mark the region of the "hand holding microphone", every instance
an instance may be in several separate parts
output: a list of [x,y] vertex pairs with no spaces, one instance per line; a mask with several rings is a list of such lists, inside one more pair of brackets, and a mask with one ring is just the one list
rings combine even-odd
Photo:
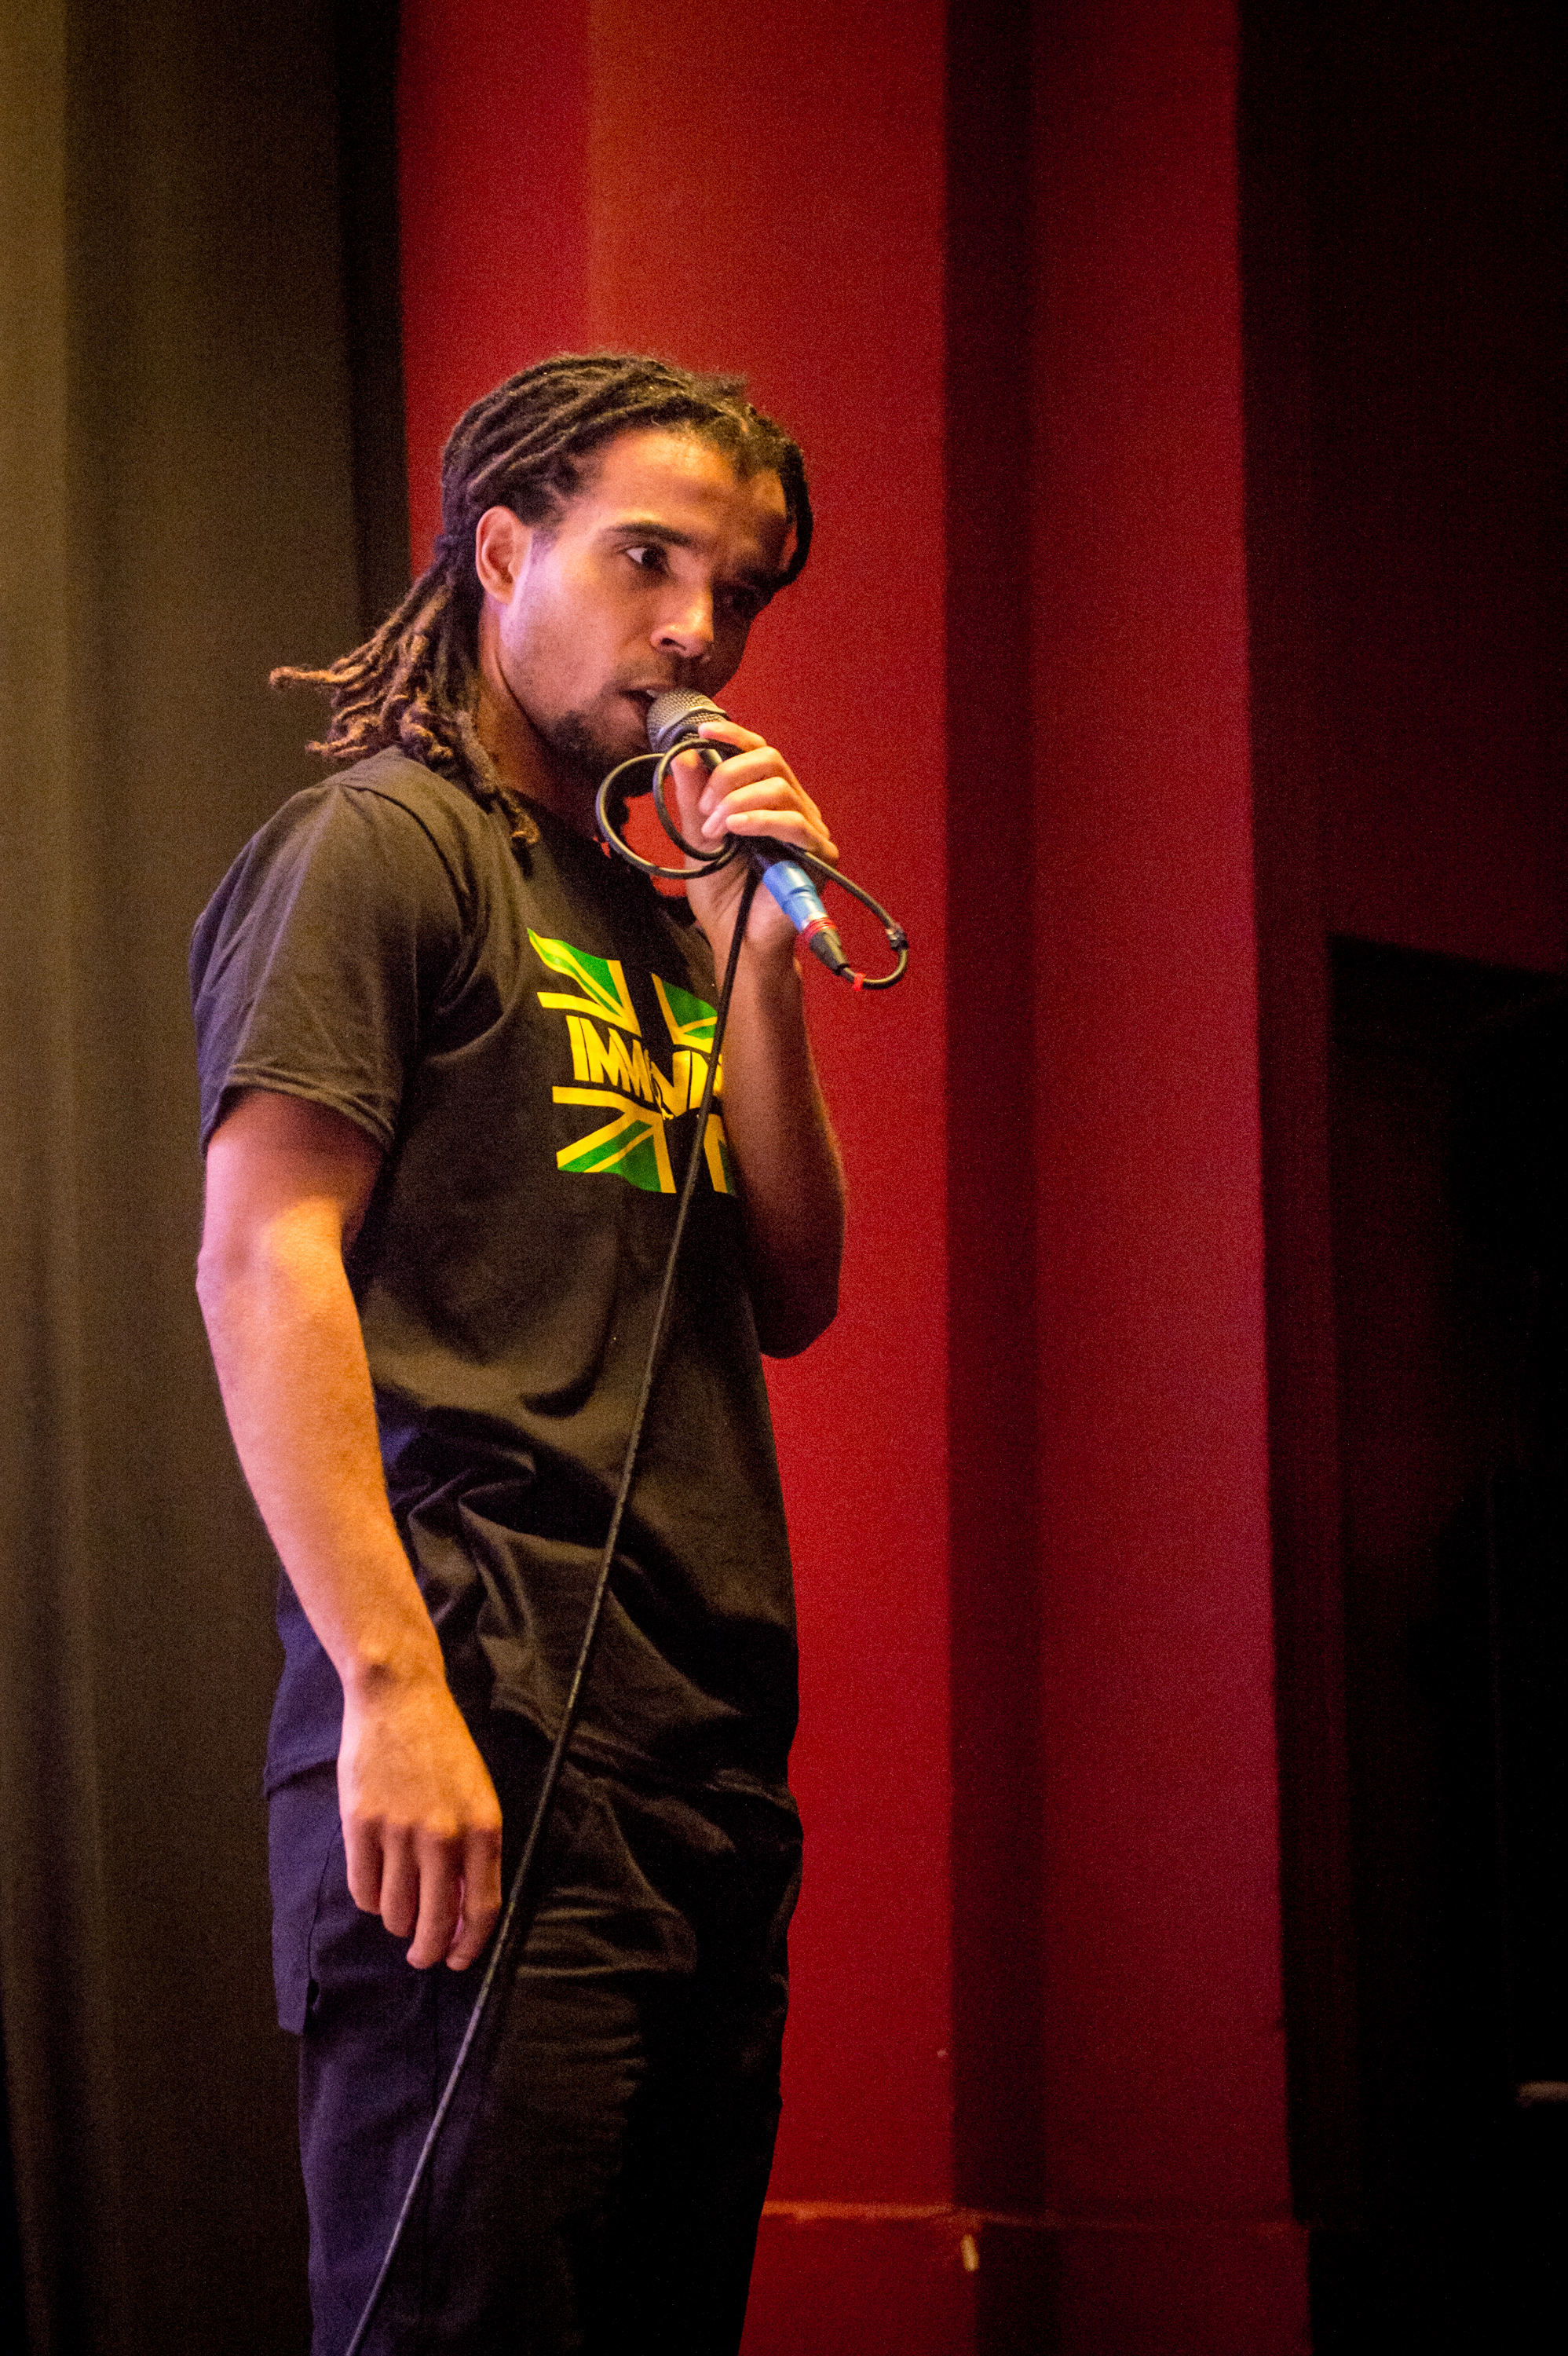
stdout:
[[[837,928],[832,924],[810,873],[787,846],[766,837],[746,838],[743,846],[762,882],[807,947],[835,975],[851,973]],[[653,752],[662,755],[689,750],[705,755],[712,767],[741,748],[728,748],[699,736],[697,732],[705,722],[728,723],[729,715],[710,699],[697,691],[676,689],[653,698],[646,724]]]
[[[730,835],[715,852],[686,841],[672,820],[664,798],[663,781],[670,764],[686,750],[704,755],[710,768],[749,748],[724,746],[701,737],[697,730],[709,722],[732,725],[721,707],[695,691],[667,690],[652,697],[646,722],[652,750],[620,763],[600,784],[595,807],[598,830],[605,847],[646,876],[688,883],[716,873],[743,851],[797,933],[829,970],[850,982],[858,992],[891,988],[908,969],[909,948],[906,932],[870,893],[838,869],[771,838]],[[895,960],[890,971],[873,976],[850,966],[805,863],[808,858],[833,884],[858,901],[881,926]],[[625,800],[634,789],[623,783],[628,774],[652,764],[651,787],[658,817],[670,841],[697,865],[679,869],[643,856],[624,839]],[[820,826],[819,816],[785,770],[784,790],[800,796],[805,823]],[[781,781],[769,778],[769,791]]]

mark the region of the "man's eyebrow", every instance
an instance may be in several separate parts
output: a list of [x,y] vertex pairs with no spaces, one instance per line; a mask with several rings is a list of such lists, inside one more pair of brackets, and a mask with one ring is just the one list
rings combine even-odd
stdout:
[[[699,548],[702,545],[701,537],[651,518],[621,518],[604,528],[603,537],[625,538],[630,541],[650,541],[681,548]],[[763,566],[740,568],[736,577],[750,586],[771,594],[779,586],[779,571]]]
[[623,533],[641,539],[651,539],[683,547],[699,546],[699,536],[680,530],[653,518],[633,516],[617,519],[604,528],[607,536],[617,536]]

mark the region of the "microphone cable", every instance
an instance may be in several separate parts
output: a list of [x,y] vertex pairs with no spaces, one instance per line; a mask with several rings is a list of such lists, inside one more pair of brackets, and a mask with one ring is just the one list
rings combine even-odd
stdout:
[[752,869],[743,886],[715,1018],[714,1033],[690,1156],[686,1167],[640,1387],[617,1491],[571,1685],[532,1817],[475,2002],[415,2166],[379,2270],[344,2356],[360,2356],[384,2295],[403,2237],[468,2061],[507,1960],[527,1925],[525,1903],[592,1661],[622,1522],[630,1494],[668,1315],[677,1259],[704,1151],[707,1126],[715,1097],[721,1046],[744,931],[760,877]]

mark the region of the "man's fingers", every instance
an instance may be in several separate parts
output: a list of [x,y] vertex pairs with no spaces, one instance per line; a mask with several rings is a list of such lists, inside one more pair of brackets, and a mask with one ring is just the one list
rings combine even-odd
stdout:
[[[742,748],[729,753],[721,772],[701,772],[694,755],[682,757],[675,766],[684,819],[695,809],[699,826],[695,840],[717,845],[728,831],[742,836],[766,836],[805,850],[835,864],[838,854],[816,806],[777,750],[760,738],[737,731],[748,738]],[[724,749],[724,740],[716,736],[707,739],[716,750]]]
[[417,1923],[411,1912],[407,1923],[393,1925],[383,1908],[383,1920],[402,1937],[412,1923],[414,1933],[406,1960],[416,1968],[426,1969],[448,1954],[462,1909],[463,1889],[460,1867],[461,1851],[456,1842],[430,1840],[419,1845]]
[[440,1961],[468,1934],[459,1932],[466,1879],[472,1879],[481,1904],[474,1918],[486,1937],[496,1909],[483,1901],[496,1881],[500,1837],[501,1812],[487,1771],[444,1683],[426,1678],[374,1687],[368,1694],[346,1687],[344,1732],[337,1773],[350,1891],[361,1910],[379,1913],[389,1933],[409,1941],[408,1962],[421,1970]]
[[815,803],[797,787],[784,787],[781,779],[770,778],[736,788],[718,805],[705,823],[705,830],[734,833],[741,837],[763,836],[800,846],[832,862],[838,855]]
[[726,761],[737,758],[747,753],[757,751],[772,752],[765,738],[728,721],[723,723],[701,723],[698,734]]
[[767,785],[775,792],[804,796],[804,791],[790,766],[775,748],[762,744],[749,750],[731,753],[720,768],[706,771],[701,779],[703,806],[709,809],[743,787]]
[[422,1877],[420,1862],[407,1834],[384,1843],[379,1912],[388,1931],[400,1939],[409,1936],[421,1914]]
[[471,1834],[465,1846],[461,1916],[445,1958],[451,1969],[464,1969],[478,1957],[488,1941],[499,1913],[501,1902],[499,1834],[477,1831]]
[[464,1968],[482,1952],[496,1924],[501,1903],[499,1829],[473,1828],[464,1838],[411,1835],[384,1838],[382,1827],[359,1824],[346,1828],[345,1842],[349,1892],[360,1911],[379,1915],[388,1932],[399,1939],[411,1938],[406,1960],[421,1970],[443,1959],[454,1968]]
[[757,837],[777,841],[794,848],[805,849],[832,865],[837,862],[837,848],[820,823],[795,809],[733,809],[725,817],[724,830],[743,839]]
[[377,1826],[357,1823],[346,1816],[343,1823],[347,1888],[357,1909],[369,1913],[380,1913],[383,1858],[379,1830]]

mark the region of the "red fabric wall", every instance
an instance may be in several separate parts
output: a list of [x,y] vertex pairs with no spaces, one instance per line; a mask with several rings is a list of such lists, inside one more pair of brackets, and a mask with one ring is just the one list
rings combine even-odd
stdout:
[[756,398],[797,431],[809,457],[819,539],[803,582],[766,615],[730,698],[737,715],[772,734],[825,806],[846,862],[901,917],[917,945],[910,980],[885,1000],[856,1000],[813,975],[814,1033],[849,1170],[855,1237],[839,1323],[805,1361],[773,1369],[773,1387],[799,1585],[805,1718],[794,1774],[811,1843],[810,1881],[795,1941],[789,2098],[774,2189],[832,2197],[941,2200],[948,2190],[948,2005],[943,974],[943,562],[941,459],[942,13],[927,0],[900,8],[893,44],[887,12],[792,2],[740,41],[734,8],[701,0],[654,13],[630,0],[583,6],[406,5],[401,112],[406,372],[416,562],[428,553],[440,443],[464,404],[517,366],[559,348],[648,348],[747,373]]
[[[731,697],[737,713],[775,734],[827,809],[846,859],[909,925],[912,978],[880,1002],[811,985],[817,1038],[849,1168],[854,1229],[844,1312],[831,1336],[772,1382],[798,1569],[805,1670],[795,1777],[809,1835],[780,2152],[747,2343],[750,2356],[1029,2345],[1168,2348],[1254,2356],[1300,2344],[1304,2265],[1287,2214],[1279,1991],[1243,609],[1231,11],[1227,0],[1087,0],[1046,13],[1033,89],[1037,218],[1022,228],[1033,330],[1021,414],[971,422],[953,405],[965,372],[944,296],[995,266],[949,198],[947,25],[934,0],[864,5],[404,0],[401,114],[406,366],[416,555],[429,544],[439,442],[468,399],[548,350],[607,342],[747,370],[758,398],[798,428],[812,465],[821,537],[803,583],[765,616]],[[1043,1682],[1021,1687],[1013,1740],[967,1637],[992,1601],[983,1554],[948,1544],[947,1431],[962,1430],[972,1488],[984,1437],[946,1392],[992,1379],[999,1462],[1039,1458],[992,1655],[1043,1635]],[[1025,616],[1034,694],[947,776],[947,663]],[[987,1272],[1016,1293],[1018,1368],[985,1369],[967,1294],[949,1300],[949,1268],[975,1267],[989,1168],[1032,1167],[1039,1252],[1000,1178]],[[949,813],[965,842],[1036,845],[1033,962],[1024,892],[972,898],[946,971]],[[1031,553],[990,581],[944,495],[970,470],[1035,529]],[[1008,1880],[1045,1893],[1044,1948],[1005,1955]],[[992,1006],[1000,1035],[1039,1043],[1020,1066],[976,1052]],[[955,2204],[981,2198],[1034,2219],[1008,2228]],[[1021,1342],[1039,1295],[1039,1397]],[[948,1141],[965,1226],[948,1234]],[[965,1907],[984,1900],[996,1935],[973,1941]],[[952,1754],[964,1769],[955,1879]],[[987,1787],[1005,1834],[984,1855]],[[984,212],[985,123],[971,164]],[[987,2125],[1007,2164],[986,2178]]]
[[1287,2212],[1275,1793],[1230,0],[1103,0],[1051,8],[1038,66],[1036,764],[1047,1982],[1076,1997],[1071,2034],[1052,2040],[1046,2087],[1047,2200],[1072,2211]]

